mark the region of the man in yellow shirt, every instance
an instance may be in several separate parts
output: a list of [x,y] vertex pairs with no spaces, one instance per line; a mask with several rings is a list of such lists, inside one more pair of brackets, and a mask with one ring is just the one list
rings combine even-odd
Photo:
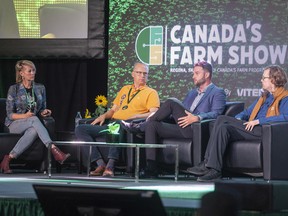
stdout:
[[[81,124],[75,129],[75,133],[78,140],[89,142],[94,142],[96,137],[101,136],[100,131],[107,129],[107,125],[110,121],[127,120],[147,117],[152,113],[158,110],[160,103],[158,93],[153,89],[146,85],[149,69],[148,65],[138,62],[134,64],[132,75],[134,81],[132,85],[126,85],[119,91],[115,99],[114,99],[112,108],[102,115],[97,118],[90,124]],[[109,147],[108,162],[106,165],[97,147],[92,148],[91,162],[97,162],[97,167],[95,170],[90,172],[90,175],[97,176],[114,176],[114,164],[119,158],[119,148],[115,147]],[[87,156],[87,149],[82,152]]]

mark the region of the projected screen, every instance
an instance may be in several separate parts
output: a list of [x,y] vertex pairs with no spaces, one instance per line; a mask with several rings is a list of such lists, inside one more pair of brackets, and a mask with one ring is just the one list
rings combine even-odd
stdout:
[[135,0],[120,3],[116,0],[110,0],[109,41],[109,74],[108,95],[110,99],[114,98],[120,87],[133,81],[131,75],[132,68],[135,61],[141,61],[150,65],[150,71],[148,81],[148,85],[156,89],[159,93],[161,101],[171,97],[176,97],[182,100],[190,89],[194,87],[192,79],[193,64],[199,60],[207,60],[214,66],[213,75],[213,83],[225,89],[228,101],[243,101],[248,105],[260,95],[261,83],[263,68],[271,64],[277,64],[281,66],[287,71],[288,67],[287,55],[288,23],[287,1],[280,0],[238,1],[233,0],[229,1],[176,0],[172,1],[168,0]]
[[0,58],[26,58],[30,59],[37,58],[68,58],[101,59],[105,58],[105,51],[106,43],[105,39],[106,31],[105,27],[106,5],[105,0],[13,0],[0,0]]
[[19,0],[0,0],[0,15],[1,19],[0,24],[0,38],[74,38],[87,38],[88,24],[87,0],[57,0],[53,1],[49,0],[25,0],[27,1]]

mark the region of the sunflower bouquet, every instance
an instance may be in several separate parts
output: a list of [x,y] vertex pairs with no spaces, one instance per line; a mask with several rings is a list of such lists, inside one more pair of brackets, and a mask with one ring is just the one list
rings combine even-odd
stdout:
[[97,95],[95,98],[95,103],[96,107],[95,111],[91,113],[88,109],[86,109],[85,116],[85,118],[97,117],[103,114],[104,113],[105,113],[107,106],[108,102],[107,98],[103,95]]

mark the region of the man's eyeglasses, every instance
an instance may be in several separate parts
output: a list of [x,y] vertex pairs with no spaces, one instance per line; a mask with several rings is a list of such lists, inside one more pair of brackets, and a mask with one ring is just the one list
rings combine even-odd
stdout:
[[141,75],[147,76],[149,74],[146,72],[138,71],[134,71],[136,74],[140,76]]
[[264,81],[266,79],[270,79],[270,77],[261,76],[263,77],[260,79]]

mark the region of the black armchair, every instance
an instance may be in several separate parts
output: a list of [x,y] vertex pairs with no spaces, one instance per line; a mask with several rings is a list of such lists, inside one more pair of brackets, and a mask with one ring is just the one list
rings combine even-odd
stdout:
[[[24,168],[29,169],[34,169],[38,171],[43,171],[47,169],[47,149],[38,137],[32,145],[19,156],[19,158],[12,160],[10,164],[11,167],[15,166]],[[9,129],[4,125],[6,114],[6,98],[0,98],[0,159],[1,162],[5,155],[9,153],[14,147],[19,139],[23,136],[20,134],[9,133]],[[51,117],[48,117],[41,119],[43,123],[47,129],[50,135],[52,140],[54,139],[55,135],[54,131],[55,125],[55,120]]]
[[228,148],[226,151],[224,162],[223,173],[224,176],[235,176],[235,174],[244,174],[249,175],[255,177],[262,177],[266,180],[288,180],[288,171],[286,168],[288,164],[288,156],[287,158],[288,147],[287,143],[288,137],[288,122],[279,122],[275,123],[266,124],[262,126],[263,135],[261,141],[256,141],[250,140],[240,141],[229,143]]
[[[181,139],[171,138],[167,138],[160,140],[164,144],[179,144],[179,163],[180,169],[185,169],[192,166],[196,165],[203,160],[206,148],[209,138],[209,123],[214,120],[202,120],[204,121],[193,123],[193,138],[191,139],[185,138]],[[175,161],[175,150],[168,148],[166,149],[155,149],[157,152],[157,163],[164,168],[169,170],[171,166],[171,171],[174,167]],[[225,106],[224,115],[234,116],[244,110],[244,102],[227,102]],[[128,149],[127,156],[127,172],[132,172],[134,164],[134,154],[131,149]],[[128,138],[129,142],[144,142],[144,139],[140,139],[135,135],[128,133]],[[207,130],[207,133],[202,132]]]

